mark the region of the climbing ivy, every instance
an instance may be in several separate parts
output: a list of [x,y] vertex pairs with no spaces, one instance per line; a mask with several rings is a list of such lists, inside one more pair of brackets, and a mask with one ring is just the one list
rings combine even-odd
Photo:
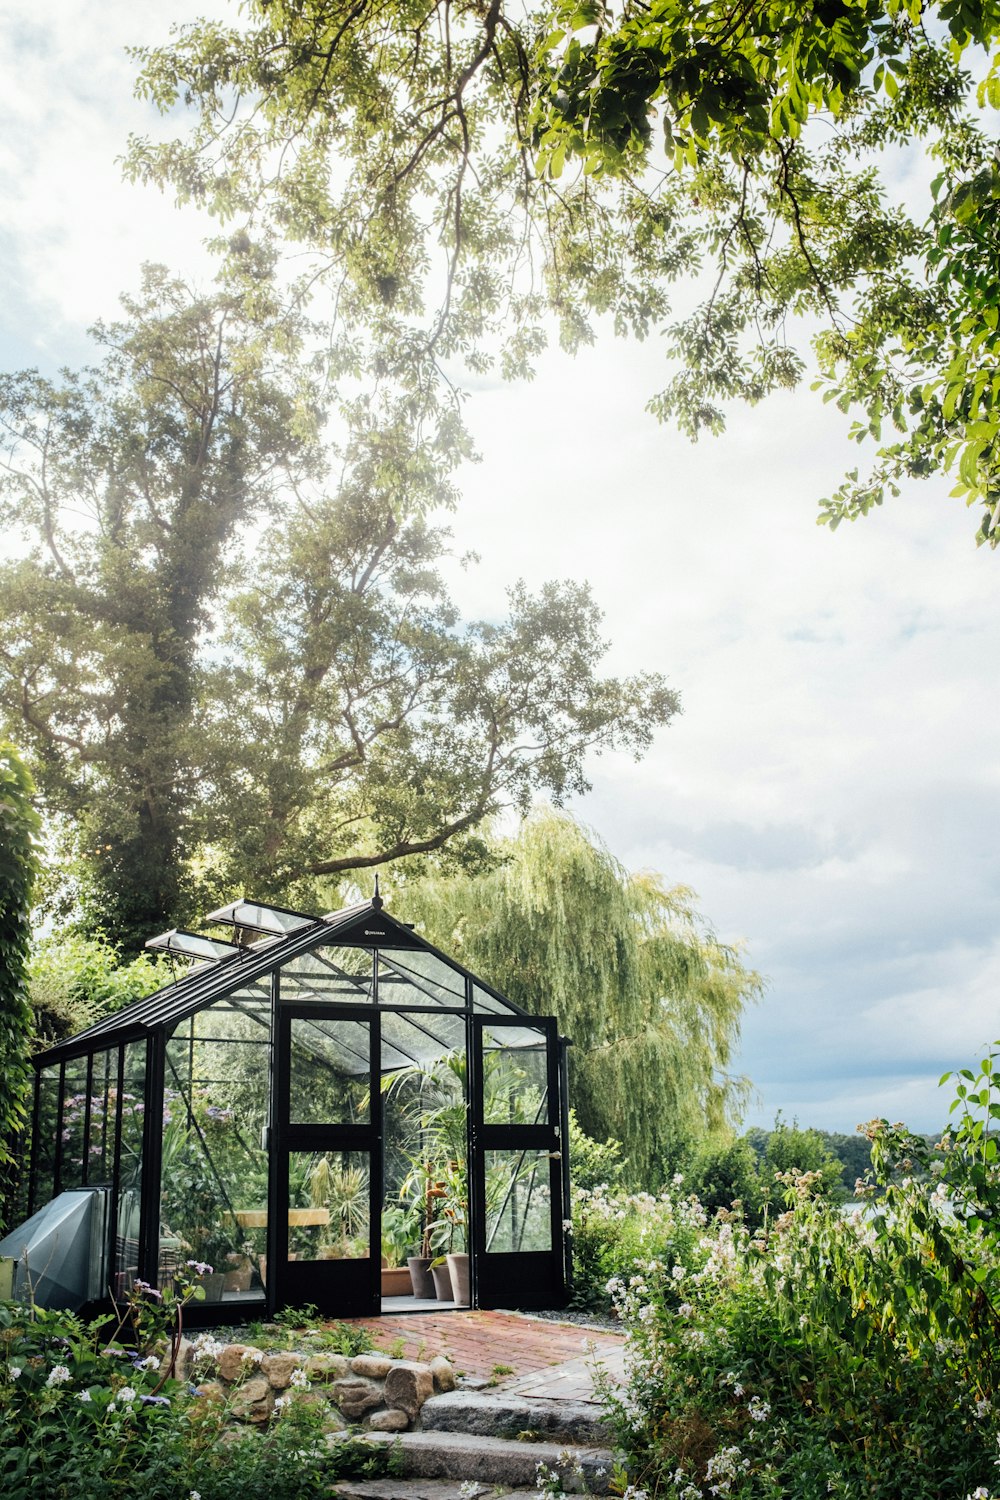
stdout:
[[37,840],[40,824],[32,803],[33,782],[12,744],[0,741],[0,1170],[13,1164],[13,1141],[23,1122],[29,1074],[29,1043],[32,1027],[32,1012],[28,997],[27,966],[30,944],[29,914],[32,891],[38,868]]

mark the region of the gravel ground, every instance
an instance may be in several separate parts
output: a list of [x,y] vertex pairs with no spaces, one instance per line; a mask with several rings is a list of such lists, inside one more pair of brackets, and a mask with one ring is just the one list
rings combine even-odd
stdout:
[[584,1328],[620,1333],[624,1331],[620,1322],[614,1315],[567,1309],[534,1311],[527,1315],[538,1319],[571,1324]]

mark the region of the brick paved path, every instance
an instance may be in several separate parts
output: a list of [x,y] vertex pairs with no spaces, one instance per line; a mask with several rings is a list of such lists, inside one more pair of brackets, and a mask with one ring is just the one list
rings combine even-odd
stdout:
[[[366,1328],[384,1350],[401,1344],[404,1358],[431,1358],[439,1352],[451,1360],[457,1370],[473,1377],[489,1379],[497,1365],[509,1366],[513,1374],[500,1378],[500,1384],[508,1388],[539,1372],[572,1362],[582,1368],[587,1346],[594,1344],[598,1355],[617,1365],[624,1340],[622,1335],[505,1312],[466,1309],[453,1311],[382,1316],[377,1318],[344,1320],[348,1325]],[[533,1380],[532,1384],[541,1395],[543,1382]]]

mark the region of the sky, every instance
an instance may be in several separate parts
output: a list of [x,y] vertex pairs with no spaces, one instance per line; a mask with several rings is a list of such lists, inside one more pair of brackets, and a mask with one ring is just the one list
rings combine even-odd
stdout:
[[[968,1064],[1000,1030],[1000,844],[1000,698],[995,689],[1000,631],[1000,558],[973,546],[974,521],[943,478],[912,487],[882,510],[833,534],[816,524],[817,503],[859,459],[843,418],[804,387],[731,414],[726,436],[692,445],[644,412],[645,401],[666,381],[660,339],[625,344],[608,335],[576,358],[549,351],[530,385],[478,380],[464,410],[481,458],[459,475],[464,498],[453,522],[457,552],[476,550],[482,563],[450,580],[467,617],[497,616],[515,579],[587,578],[604,613],[612,672],[661,671],[682,696],[683,710],[641,763],[613,755],[592,762],[593,791],[572,808],[622,862],[692,888],[706,920],[767,979],[765,998],[746,1015],[739,1067],[756,1085],[746,1124],[771,1125],[778,1111],[805,1124],[845,1131],[878,1114],[930,1131],[944,1123],[949,1095],[937,1086],[942,1072]],[[98,7],[75,0],[0,0],[0,266],[0,371],[80,365],[93,353],[85,331],[97,317],[114,317],[119,293],[136,287],[144,259],[208,278],[207,221],[152,191],[123,184],[117,163],[130,131],[177,132],[133,97],[134,68],[123,47],[165,39],[169,21],[227,12],[223,0],[106,0]],[[917,158],[893,188],[904,200],[927,174]]]

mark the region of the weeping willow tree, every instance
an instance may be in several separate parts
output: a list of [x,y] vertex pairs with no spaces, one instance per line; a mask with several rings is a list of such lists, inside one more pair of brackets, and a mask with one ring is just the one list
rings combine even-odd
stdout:
[[620,1139],[629,1158],[629,1174],[637,1185],[654,1186],[673,1164],[684,1141],[730,1130],[746,1098],[748,1081],[729,1072],[745,1004],[759,996],[763,983],[731,947],[720,943],[693,907],[691,891],[666,885],[658,874],[630,874],[598,841],[568,816],[547,811],[530,816],[514,839],[496,841],[497,865],[479,876],[426,876],[408,885],[400,900],[423,933],[528,1009],[554,1016],[574,1044],[570,1052],[570,1097],[584,1131],[600,1140]]

